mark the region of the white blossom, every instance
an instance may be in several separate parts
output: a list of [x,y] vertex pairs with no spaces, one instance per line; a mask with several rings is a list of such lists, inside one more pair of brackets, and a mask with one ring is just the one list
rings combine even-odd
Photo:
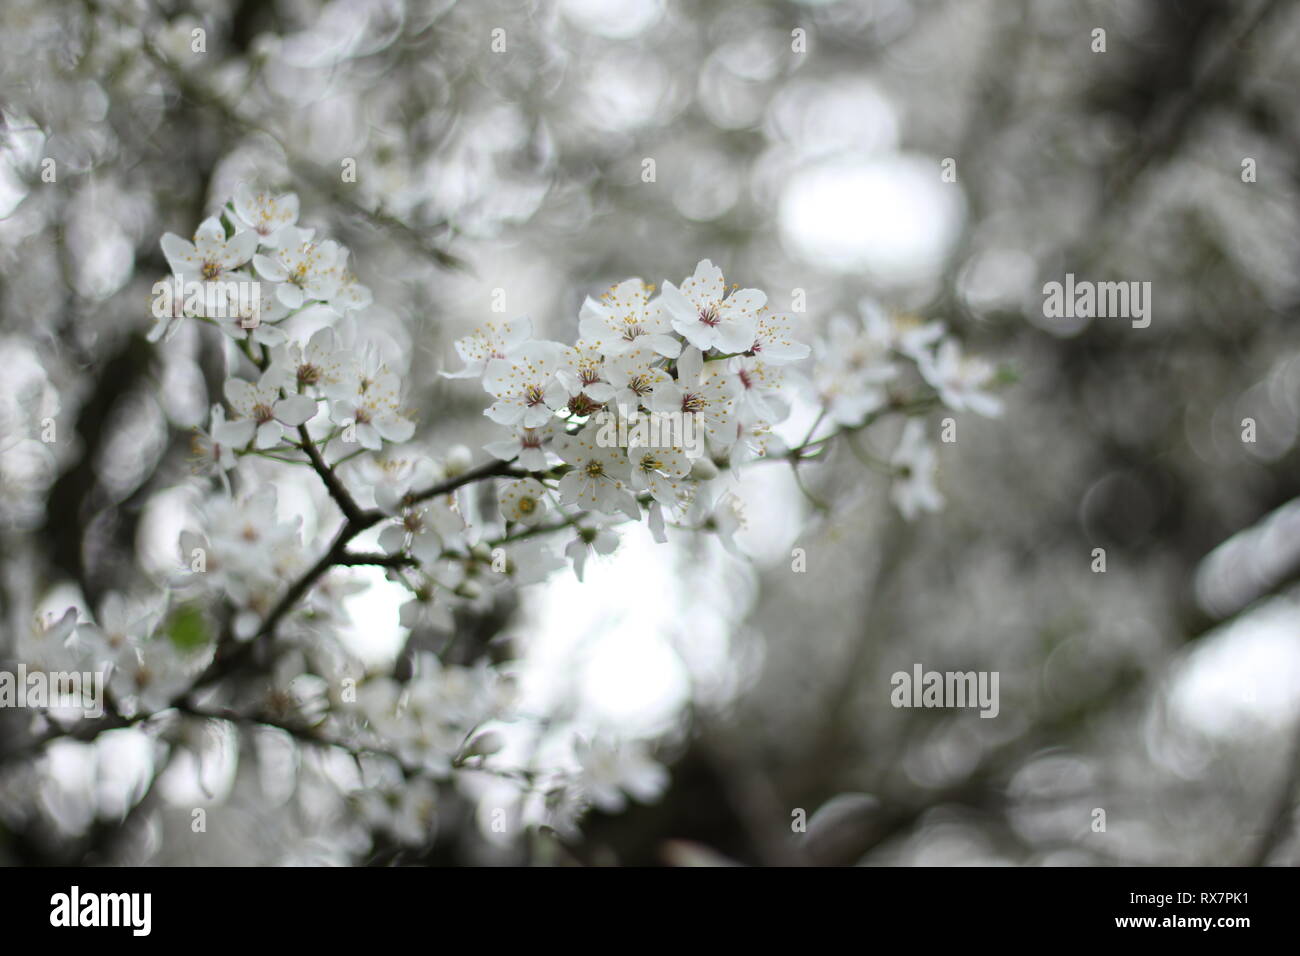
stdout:
[[481,377],[488,362],[494,359],[510,359],[532,338],[532,322],[527,316],[503,323],[488,322],[469,335],[456,340],[453,344],[456,351],[465,364],[463,368],[454,372],[442,371],[442,376],[449,378],[474,378]]
[[604,367],[605,378],[615,390],[610,401],[625,411],[633,411],[647,403],[656,385],[673,381],[668,372],[660,366],[661,355],[647,349],[633,349],[606,360]]
[[654,386],[649,404],[652,411],[670,415],[688,415],[697,416],[709,439],[727,448],[734,439],[734,419],[737,384],[733,378],[727,375],[720,362],[705,363],[699,348],[689,347],[684,349],[677,363],[677,377],[675,381],[660,382]]
[[338,292],[341,278],[336,268],[342,254],[340,246],[330,239],[320,242],[312,241],[310,231],[286,226],[278,247],[269,250],[270,255],[259,253],[253,257],[253,264],[259,276],[275,284],[275,295],[282,304],[290,309],[299,309],[307,300],[328,301]]
[[161,240],[163,252],[174,274],[185,281],[204,282],[228,279],[234,270],[247,263],[253,257],[258,241],[257,235],[251,232],[239,233],[227,238],[219,219],[210,216],[200,224],[192,242],[171,233],[165,233]]
[[607,813],[618,813],[625,809],[628,795],[643,803],[653,803],[662,795],[667,786],[668,774],[665,768],[649,756],[638,741],[611,741],[600,739],[589,741],[579,738],[574,743],[574,750],[581,769],[579,788],[594,806]]
[[239,225],[255,233],[261,246],[275,248],[295,235],[290,228],[296,225],[299,213],[299,199],[295,193],[287,193],[277,197],[266,191],[255,191],[248,183],[240,183],[234,190],[232,201],[235,221]]
[[318,388],[323,396],[341,398],[357,390],[361,376],[357,361],[350,351],[339,347],[335,332],[327,327],[315,332],[304,346],[294,342],[289,342],[272,352],[271,367],[277,370],[285,383],[293,385],[297,391],[304,392],[309,388]]
[[501,483],[498,488],[498,500],[501,511],[506,520],[530,526],[536,525],[546,513],[547,503],[545,498],[546,488],[537,479],[525,478]]
[[245,448],[253,438],[258,425],[254,418],[242,418],[231,421],[226,421],[224,408],[215,403],[210,410],[210,423],[207,432],[197,431],[191,446],[201,458],[224,472],[234,468],[237,462],[236,450]]
[[280,443],[287,427],[294,428],[309,421],[317,412],[317,401],[302,395],[281,396],[280,376],[274,369],[267,369],[255,384],[239,379],[228,379],[225,384],[225,393],[227,400],[239,418],[252,421],[256,425],[255,448],[268,449]]
[[810,354],[810,346],[795,339],[793,329],[793,319],[787,315],[762,312],[757,319],[754,341],[747,351],[770,365],[781,365],[802,360]]
[[632,349],[645,348],[672,359],[680,353],[681,343],[671,334],[672,326],[659,300],[650,300],[651,288],[636,277],[621,282],[603,295],[599,301],[588,297],[583,303],[579,316],[579,334],[603,355],[610,356],[621,355]]
[[655,501],[666,507],[674,507],[678,502],[684,480],[691,470],[691,463],[682,449],[670,447],[632,447],[627,450],[631,470],[629,485],[635,492],[648,491]]
[[402,411],[400,401],[400,378],[385,366],[381,366],[372,374],[362,374],[356,379],[354,388],[344,397],[335,398],[331,403],[331,421],[344,427],[344,441],[349,441],[352,434],[362,447],[372,450],[380,450],[384,441],[401,442],[409,440],[414,433],[415,425]]
[[549,466],[548,449],[555,436],[560,433],[555,423],[556,419],[552,418],[539,427],[517,427],[512,438],[488,443],[484,446],[485,450],[494,457],[504,461],[518,459],[519,466],[525,470],[537,472],[544,471]]
[[936,389],[942,402],[955,411],[969,410],[988,417],[997,417],[1002,411],[1002,401],[984,390],[997,372],[992,365],[980,358],[963,356],[960,345],[954,339],[944,339],[934,353],[924,352],[918,361],[918,367],[926,381]]
[[622,512],[634,521],[640,518],[639,508],[635,499],[627,490],[625,484],[630,478],[630,467],[625,452],[620,447],[603,447],[582,435],[557,437],[553,449],[572,469],[560,479],[559,490],[562,502],[612,515]]
[[766,306],[766,294],[754,289],[734,290],[728,295],[722,273],[709,259],[699,261],[693,276],[683,281],[680,289],[669,282],[664,283],[660,301],[671,318],[672,327],[689,341],[691,345],[703,352],[715,348],[725,353],[745,352],[754,346],[759,312]]
[[905,425],[898,445],[891,458],[891,464],[896,471],[891,491],[891,497],[905,519],[912,520],[919,512],[940,510],[944,501],[934,482],[938,462],[932,444],[926,440],[923,421],[911,418]]
[[518,349],[511,358],[492,358],[486,365],[483,378],[484,388],[497,399],[484,413],[492,420],[504,425],[541,426],[553,417],[554,412],[566,407],[569,395],[555,375],[564,362],[564,352],[558,344],[544,341],[532,341]]

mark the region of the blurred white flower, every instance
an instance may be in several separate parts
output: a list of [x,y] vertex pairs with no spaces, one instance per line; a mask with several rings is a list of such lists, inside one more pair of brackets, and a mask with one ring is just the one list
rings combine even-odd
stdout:
[[934,484],[938,464],[933,445],[926,439],[924,423],[918,419],[910,419],[904,427],[900,441],[891,458],[891,464],[896,471],[891,491],[892,498],[904,518],[911,520],[921,511],[939,511],[945,501]]
[[641,803],[656,802],[667,788],[668,774],[665,768],[650,757],[641,743],[636,741],[612,741],[596,739],[589,742],[580,737],[574,743],[575,755],[581,768],[578,787],[595,807],[607,813],[619,813],[625,809],[629,795]]
[[207,431],[196,430],[191,446],[202,462],[224,472],[234,468],[237,462],[235,451],[246,447],[252,439],[257,428],[257,422],[252,418],[242,418],[231,421],[226,421],[224,408],[215,403],[210,410],[210,423]]
[[942,341],[934,353],[923,352],[918,360],[918,367],[926,381],[936,389],[942,402],[955,411],[970,410],[987,417],[998,417],[1003,407],[1000,399],[984,390],[997,374],[992,364],[980,358],[963,356],[960,345],[951,338]]
[[897,376],[897,369],[890,360],[892,341],[888,327],[870,322],[855,322],[843,316],[835,316],[829,323],[826,337],[816,343],[816,365],[813,376],[815,389],[833,421],[844,426],[858,425],[868,416],[886,405],[887,395],[882,386]]

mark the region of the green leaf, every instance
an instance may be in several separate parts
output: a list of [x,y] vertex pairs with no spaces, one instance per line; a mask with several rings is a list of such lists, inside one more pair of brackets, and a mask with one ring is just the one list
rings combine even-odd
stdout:
[[175,646],[182,651],[195,651],[209,642],[210,636],[207,622],[202,612],[197,606],[189,605],[178,608],[171,616],[165,625],[165,633]]

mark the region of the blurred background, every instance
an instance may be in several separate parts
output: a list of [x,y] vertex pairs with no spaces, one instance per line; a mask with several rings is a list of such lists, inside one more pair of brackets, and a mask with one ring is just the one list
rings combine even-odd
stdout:
[[[659,800],[588,820],[548,861],[620,864],[1289,864],[1300,859],[1294,824],[1300,768],[1300,339],[1296,333],[1300,219],[1299,7],[1286,2],[991,0],[797,2],[270,0],[157,4],[143,0],[5,0],[0,22],[0,651],[42,610],[97,606],[105,593],[160,578],[174,554],[177,516],[193,503],[189,439],[220,390],[220,346],[190,322],[166,348],[148,344],[150,286],[168,271],[157,242],[165,230],[187,235],[244,180],[299,193],[305,222],[344,242],[376,302],[364,319],[402,368],[430,451],[486,442],[482,391],[436,375],[457,365],[449,343],[491,318],[530,314],[540,335],[572,342],[581,300],[628,276],[678,282],[705,256],[797,317],[808,341],[869,297],[896,315],[944,320],[968,348],[1015,372],[1000,420],[960,416],[960,441],[938,447],[944,512],[905,522],[888,501],[888,483],[841,449],[803,474],[830,511],[818,513],[779,465],[752,470],[743,561],[706,539],[659,546],[635,531],[580,584],[568,570],[460,621],[462,658],[516,654],[530,705],[569,725],[644,740],[671,773]],[[314,794],[270,784],[276,760],[231,733],[191,747],[197,758],[127,772],[130,738],[58,744],[45,762],[0,760],[0,863],[527,862],[536,848],[493,838],[476,819],[494,784],[460,784],[440,796],[437,837],[420,850],[385,851],[309,807]],[[1043,284],[1065,277],[1152,283],[1152,324],[1043,316]],[[892,708],[890,674],[924,668],[1000,673],[1000,713]],[[421,638],[398,626],[394,585],[360,570],[349,633],[359,654],[390,665]],[[189,832],[196,800],[223,822],[216,841]],[[20,716],[0,711],[0,740],[25,735]],[[791,573],[794,547],[805,549],[808,573]],[[47,417],[65,438],[39,440]]]

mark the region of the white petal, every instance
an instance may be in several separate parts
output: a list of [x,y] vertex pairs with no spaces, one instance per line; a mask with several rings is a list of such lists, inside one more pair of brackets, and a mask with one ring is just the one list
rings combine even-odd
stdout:
[[199,262],[197,251],[192,243],[172,233],[167,233],[162,236],[160,243],[163,253],[174,273],[179,274],[197,269]]
[[388,554],[400,553],[404,549],[405,539],[405,531],[403,527],[395,524],[385,527],[378,537],[378,544],[381,550]]
[[277,282],[284,282],[288,276],[287,270],[278,262],[264,255],[258,254],[253,256],[253,264],[257,274],[268,281]]
[[283,429],[278,421],[269,421],[258,426],[256,434],[256,448],[261,449],[270,448],[278,444],[283,434]]
[[488,443],[483,446],[484,450],[497,459],[504,461],[508,461],[519,455],[521,447],[517,440],[502,440]]
[[221,261],[226,268],[233,268],[248,262],[253,256],[259,241],[259,235],[254,231],[250,230],[231,237],[227,243]]
[[497,400],[483,413],[493,421],[505,425],[516,425],[524,416],[525,408],[521,405],[503,400]]
[[384,439],[394,442],[404,442],[410,439],[414,433],[415,425],[413,421],[397,415],[393,414],[380,416],[374,420],[373,427]]
[[316,400],[304,395],[292,395],[276,402],[274,406],[275,415],[282,423],[295,427],[304,424],[316,415],[318,408]]
[[276,287],[276,297],[281,303],[290,309],[297,309],[302,305],[303,299],[303,291],[295,285],[287,283],[283,283]]
[[697,348],[692,347],[684,350],[677,361],[678,382],[687,385],[693,384],[699,381],[704,366],[702,352]]
[[680,341],[673,336],[666,333],[659,333],[645,336],[646,344],[657,353],[669,358],[675,358],[679,356],[682,348]]
[[680,321],[686,324],[699,324],[699,309],[685,294],[670,282],[664,282],[659,301],[674,322]]
[[257,402],[257,391],[252,384],[241,379],[228,379],[225,383],[224,388],[225,396],[237,413],[244,417],[251,415],[253,409]]

